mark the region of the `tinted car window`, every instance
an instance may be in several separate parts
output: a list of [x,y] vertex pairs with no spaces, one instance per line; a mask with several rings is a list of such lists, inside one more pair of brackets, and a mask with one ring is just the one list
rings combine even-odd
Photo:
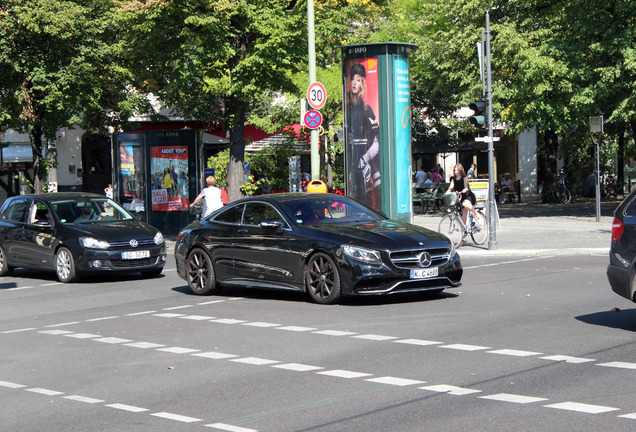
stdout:
[[213,220],[217,222],[229,223],[232,224],[240,224],[242,216],[244,205],[238,205],[226,209],[221,212],[215,216]]
[[276,209],[269,205],[264,203],[248,203],[246,206],[243,218],[243,225],[254,225],[258,226],[264,220],[279,220],[284,224],[284,220],[281,216],[276,210]]
[[636,216],[636,195],[634,195],[631,201],[627,206],[624,211],[624,214],[628,216]]
[[30,200],[25,199],[13,200],[8,206],[7,205],[0,216],[2,219],[17,222],[25,222],[25,217],[30,206]]

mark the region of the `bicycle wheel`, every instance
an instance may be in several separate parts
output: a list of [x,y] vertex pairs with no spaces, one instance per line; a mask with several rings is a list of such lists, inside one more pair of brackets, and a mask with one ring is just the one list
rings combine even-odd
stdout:
[[568,189],[563,185],[558,185],[555,191],[556,198],[558,202],[565,204],[569,203],[571,199],[571,195]]
[[478,216],[479,214],[479,219],[472,217],[471,220],[472,225],[470,234],[472,239],[475,244],[480,245],[484,244],[488,236],[488,222],[485,215],[481,210],[477,210]]
[[448,213],[443,216],[439,224],[438,231],[439,232],[445,235],[454,243],[455,247],[459,247],[460,246],[464,236],[464,229],[462,225],[457,216],[453,213]]

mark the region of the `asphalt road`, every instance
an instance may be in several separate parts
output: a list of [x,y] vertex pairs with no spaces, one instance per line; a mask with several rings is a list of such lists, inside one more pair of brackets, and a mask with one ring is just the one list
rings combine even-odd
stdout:
[[163,276],[152,280],[121,276],[87,280],[77,284],[58,284],[52,274],[21,271],[0,281],[0,431],[268,431],[272,432],[299,431],[623,431],[636,427],[636,393],[633,388],[636,375],[636,311],[630,303],[612,293],[605,277],[607,254],[471,256],[462,260],[466,269],[463,287],[430,297],[420,295],[349,300],[336,306],[310,304],[302,294],[232,289],[211,297],[193,297],[176,274],[172,258]]

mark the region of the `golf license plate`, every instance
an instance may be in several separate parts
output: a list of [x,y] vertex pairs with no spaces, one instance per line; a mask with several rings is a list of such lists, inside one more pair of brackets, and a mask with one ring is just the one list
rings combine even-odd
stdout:
[[413,279],[418,279],[434,277],[438,276],[438,271],[439,271],[438,267],[432,267],[434,268],[418,269],[414,269],[410,271],[410,278]]
[[122,259],[136,259],[149,258],[150,256],[150,251],[148,250],[140,250],[138,251],[132,251],[122,252]]

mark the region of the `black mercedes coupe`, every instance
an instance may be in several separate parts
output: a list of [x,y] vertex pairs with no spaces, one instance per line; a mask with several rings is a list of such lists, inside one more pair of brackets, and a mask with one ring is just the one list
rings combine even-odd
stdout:
[[313,301],[325,304],[336,303],[344,296],[377,295],[422,291],[439,293],[445,289],[459,286],[463,271],[460,258],[449,239],[443,235],[418,226],[388,219],[385,215],[345,196],[327,193],[281,193],[256,196],[237,201],[182,229],[178,235],[174,249],[178,275],[186,280],[191,290],[199,295],[216,293],[222,285],[299,291],[308,293]]

